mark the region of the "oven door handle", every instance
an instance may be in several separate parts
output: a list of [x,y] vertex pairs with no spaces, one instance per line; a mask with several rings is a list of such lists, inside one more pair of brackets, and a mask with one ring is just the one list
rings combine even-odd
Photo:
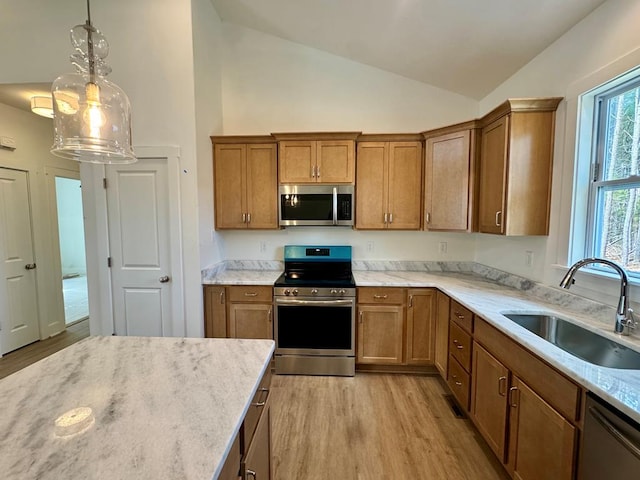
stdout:
[[351,299],[343,300],[338,299],[322,300],[314,300],[292,299],[276,299],[276,304],[281,305],[293,306],[298,305],[324,306],[349,305],[353,305],[355,300]]

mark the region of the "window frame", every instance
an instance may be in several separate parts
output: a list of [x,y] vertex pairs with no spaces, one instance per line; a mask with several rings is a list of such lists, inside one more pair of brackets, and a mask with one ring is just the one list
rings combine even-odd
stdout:
[[[607,129],[610,115],[609,110],[609,100],[640,87],[640,67],[624,75],[610,80],[580,96],[583,100],[586,96],[590,101],[582,102],[583,107],[592,108],[591,139],[591,145],[587,202],[584,243],[583,248],[584,257],[596,257],[607,258],[600,255],[601,245],[600,233],[602,228],[602,202],[607,191],[640,189],[640,174],[606,181],[607,153]],[[604,274],[611,274],[611,269],[600,265],[590,265],[589,270]],[[629,276],[636,281],[640,281],[640,271],[629,270],[623,265]],[[577,131],[577,137],[581,136],[583,132]]]

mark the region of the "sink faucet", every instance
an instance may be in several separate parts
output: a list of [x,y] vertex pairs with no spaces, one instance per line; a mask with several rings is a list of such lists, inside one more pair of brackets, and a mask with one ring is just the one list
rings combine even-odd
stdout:
[[616,318],[614,332],[620,334],[629,335],[631,329],[636,329],[637,323],[634,319],[633,312],[629,307],[629,284],[627,275],[625,271],[621,266],[614,262],[606,259],[596,258],[585,258],[573,264],[569,269],[561,281],[559,286],[565,289],[569,289],[572,284],[575,283],[574,277],[576,272],[583,266],[591,264],[603,264],[612,268],[619,274],[621,281],[621,291],[616,313]]

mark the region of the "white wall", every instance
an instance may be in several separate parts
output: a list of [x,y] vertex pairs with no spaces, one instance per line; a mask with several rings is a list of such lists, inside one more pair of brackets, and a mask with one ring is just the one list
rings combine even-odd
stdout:
[[[178,146],[180,151],[182,235],[185,291],[185,315],[188,335],[197,335],[202,329],[202,306],[200,280],[198,197],[198,164],[196,146],[196,122],[191,1],[187,0],[111,0],[92,3],[92,22],[103,32],[110,44],[110,54],[106,60],[114,69],[109,78],[120,86],[128,94],[132,108],[132,130],[134,146]],[[72,51],[68,35],[69,29],[74,25],[84,23],[86,16],[85,4],[76,0],[32,0],[28,2],[10,2],[3,4],[2,23],[0,30],[0,57],[4,61],[0,73],[0,83],[45,82],[73,69],[67,58]],[[87,242],[98,241],[87,237]]]
[[198,163],[198,197],[200,264],[202,268],[222,260],[218,235],[214,234],[213,172],[211,135],[222,134],[222,24],[210,0],[192,0],[195,88],[196,124],[196,143]]
[[[266,134],[275,132],[322,131],[362,131],[368,133],[395,132],[412,133],[476,118],[478,105],[474,100],[340,57],[232,24],[224,23],[223,90],[224,134]],[[473,236],[464,234],[441,234],[422,232],[368,232],[339,228],[292,228],[279,231],[227,231],[219,233],[224,259],[281,260],[283,244],[351,244],[354,248],[354,259],[437,260],[441,259],[470,260],[473,256]],[[447,254],[438,254],[440,241],[447,242]]]
[[[476,261],[507,271],[524,275],[556,286],[570,261],[567,257],[571,219],[571,204],[574,172],[575,140],[578,95],[602,82],[614,77],[640,63],[640,54],[636,50],[640,48],[640,2],[636,0],[609,0],[480,102],[480,114],[484,113],[508,97],[563,96],[565,100],[560,106],[556,119],[556,134],[553,177],[551,228],[549,237],[509,239],[486,235],[476,235]],[[570,291],[615,305],[619,291],[619,281],[581,275]],[[525,250],[535,251],[535,263],[533,269],[527,269],[524,265]],[[639,291],[633,290],[633,297],[637,300]]]
[[0,104],[0,135],[15,138],[17,147],[14,151],[0,149],[0,167],[22,170],[28,172],[28,182],[31,201],[31,208],[38,295],[37,301],[40,320],[40,338],[44,339],[63,330],[65,326],[61,279],[59,268],[59,252],[54,251],[54,244],[50,240],[57,230],[51,221],[55,214],[56,203],[51,201],[51,185],[48,177],[50,167],[75,172],[79,170],[77,162],[61,159],[48,153],[53,141],[52,121],[29,112]]
[[367,133],[416,132],[472,119],[477,116],[478,105],[475,100],[468,98],[334,55],[229,23],[224,23],[223,107],[224,111],[224,134],[266,134],[274,132],[317,131],[362,131]]

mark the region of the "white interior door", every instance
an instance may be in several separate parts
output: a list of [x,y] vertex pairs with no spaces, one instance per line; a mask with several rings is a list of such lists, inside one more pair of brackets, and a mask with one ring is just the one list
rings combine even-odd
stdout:
[[33,248],[30,202],[26,172],[0,168],[0,278],[3,282],[0,286],[0,346],[2,354],[6,353],[38,340],[39,336],[35,266]]
[[108,216],[114,325],[116,335],[157,336],[172,336],[172,274],[171,270],[169,192],[166,159],[142,159],[131,165],[110,165],[106,167]]

